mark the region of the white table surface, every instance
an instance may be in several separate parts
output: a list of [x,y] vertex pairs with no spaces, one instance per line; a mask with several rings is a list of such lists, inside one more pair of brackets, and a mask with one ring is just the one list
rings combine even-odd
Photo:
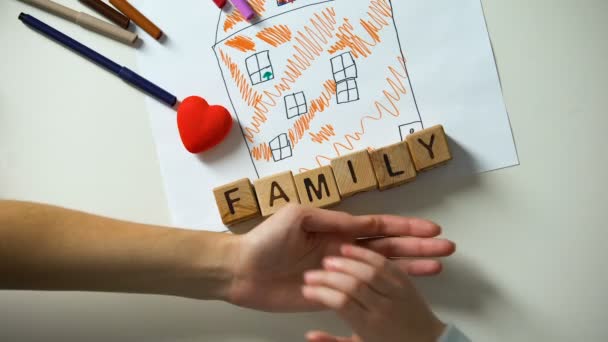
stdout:
[[[569,1],[565,0],[483,0],[486,14],[522,166],[438,184],[430,176],[410,186],[404,201],[386,211],[428,217],[443,224],[446,236],[459,242],[459,252],[448,261],[442,277],[417,282],[443,319],[455,322],[477,341],[608,341],[608,301],[607,242],[608,140],[605,136],[608,121],[608,0]],[[143,95],[75,55],[25,28],[16,18],[20,10],[35,14],[128,66],[136,69],[135,50],[88,32],[15,1],[0,1],[0,198],[40,201],[139,222],[169,224],[169,216]],[[301,341],[306,330],[318,327],[346,333],[345,327],[330,314],[294,315],[271,315],[238,309],[225,304],[151,296],[98,294],[15,292],[0,292],[0,341]],[[341,209],[361,213],[365,211],[362,201],[352,201]],[[81,8],[79,2],[62,0],[66,4]]]

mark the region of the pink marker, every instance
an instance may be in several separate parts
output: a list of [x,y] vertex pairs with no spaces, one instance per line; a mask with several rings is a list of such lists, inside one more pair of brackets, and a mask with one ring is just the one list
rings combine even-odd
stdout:
[[252,19],[255,15],[255,13],[247,1],[248,0],[231,0],[232,4],[236,7],[243,16],[245,18],[248,20]]

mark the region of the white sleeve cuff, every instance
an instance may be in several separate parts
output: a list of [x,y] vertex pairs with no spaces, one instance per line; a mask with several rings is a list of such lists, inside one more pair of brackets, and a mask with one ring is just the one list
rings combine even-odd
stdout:
[[457,328],[454,325],[450,324],[446,329],[443,335],[439,338],[438,342],[471,342],[471,340],[466,336]]

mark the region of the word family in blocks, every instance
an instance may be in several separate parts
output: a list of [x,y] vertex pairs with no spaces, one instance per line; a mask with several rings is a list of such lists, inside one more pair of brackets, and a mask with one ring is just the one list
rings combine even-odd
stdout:
[[418,172],[425,171],[444,164],[452,159],[446,135],[442,126],[438,125],[412,134],[406,137],[405,141],[371,151],[364,150],[331,160],[331,166],[325,166],[295,175],[290,172],[285,172],[257,180],[252,184],[249,179],[240,180],[214,189],[215,199],[224,224],[229,225],[240,223],[260,216],[269,217],[288,204],[292,203],[321,208],[326,208],[339,204],[343,198],[350,197],[358,193],[374,190],[387,190],[415,180]]

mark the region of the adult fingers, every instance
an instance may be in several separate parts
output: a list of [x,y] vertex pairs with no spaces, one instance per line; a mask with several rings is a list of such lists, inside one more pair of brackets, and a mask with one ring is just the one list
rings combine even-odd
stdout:
[[392,216],[387,215],[355,216],[342,212],[311,208],[298,207],[294,207],[298,215],[301,215],[303,229],[307,232],[314,233],[337,233],[350,235],[356,237],[400,236],[434,237],[441,233],[441,228],[436,224],[427,220],[416,218]]
[[417,257],[441,257],[448,256],[454,253],[456,248],[455,243],[449,240],[432,238],[406,237],[389,237],[385,238],[370,239],[358,241],[358,245],[376,252],[390,258]]
[[366,311],[372,311],[375,305],[386,298],[369,288],[366,283],[348,274],[339,272],[323,271],[311,271],[306,273],[304,277],[306,285],[313,286],[323,286],[331,288],[346,294],[359,302]]
[[327,308],[335,311],[345,320],[354,324],[359,324],[365,321],[366,311],[356,300],[346,294],[334,289],[322,286],[310,286],[306,285],[302,287],[302,295],[308,300],[322,305]]
[[358,340],[353,337],[339,337],[331,335],[325,332],[319,331],[312,331],[308,333],[307,333],[306,337],[308,342],[357,342],[361,340]]

